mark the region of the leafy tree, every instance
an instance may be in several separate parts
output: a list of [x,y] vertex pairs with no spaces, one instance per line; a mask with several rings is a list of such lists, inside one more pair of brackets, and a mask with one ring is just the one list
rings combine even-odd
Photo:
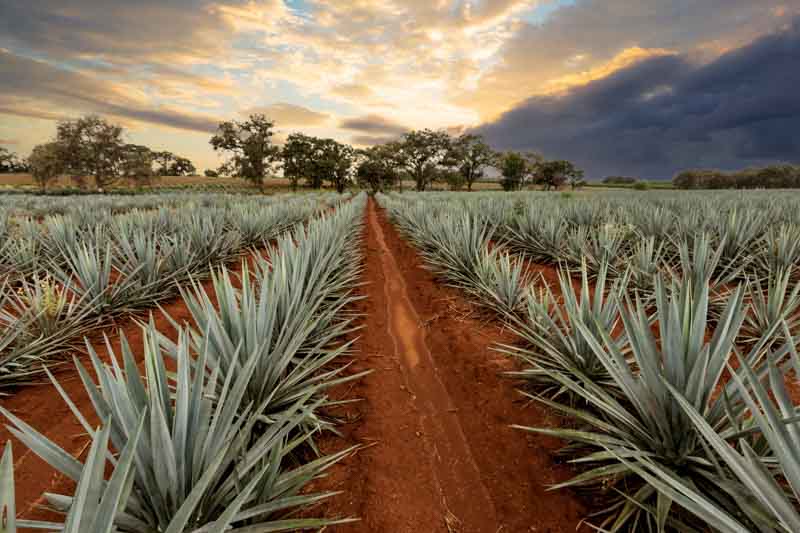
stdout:
[[187,158],[176,156],[171,166],[167,175],[172,176],[187,176],[194,175],[196,171],[196,168],[191,161]]
[[120,168],[124,155],[123,130],[121,126],[110,123],[98,116],[90,115],[76,120],[60,122],[57,127],[56,141],[59,145],[65,172],[71,174],[73,178],[79,180],[86,176],[92,178],[99,191],[114,183],[121,175]]
[[472,184],[477,180],[484,176],[484,171],[485,167],[492,165],[496,159],[496,154],[488,144],[486,144],[481,136],[473,134],[463,134],[453,141],[451,148],[451,152],[450,157],[455,160],[456,164],[463,179],[463,184],[466,184],[468,190],[472,191]]
[[166,151],[158,151],[154,153],[154,157],[155,161],[158,165],[158,173],[163,176],[167,176],[170,175],[170,169],[172,164],[176,157],[172,152]]
[[292,133],[288,137],[281,152],[283,164],[283,173],[286,178],[290,180],[292,190],[296,190],[300,179],[306,178],[310,179],[312,171],[311,164],[313,158],[314,146],[314,139],[301,133]]
[[123,147],[123,153],[121,165],[121,172],[122,176],[139,187],[147,186],[151,185],[156,173],[153,168],[157,155],[146,146],[128,144]]
[[359,186],[363,188],[368,189],[374,194],[385,190],[393,186],[399,179],[399,175],[395,156],[396,152],[395,148],[390,144],[378,145],[359,151],[360,161],[357,166],[356,177]]
[[530,170],[529,161],[524,155],[514,151],[508,151],[497,155],[497,160],[495,164],[502,174],[501,185],[505,191],[514,191],[522,189],[525,183]]
[[328,180],[338,193],[343,193],[348,184],[354,179],[352,170],[355,157],[355,151],[352,146],[338,142],[332,139],[315,139],[315,152],[313,162],[313,175],[316,183],[320,183],[324,179]]
[[309,186],[315,189],[321,188],[327,180],[340,194],[353,179],[353,165],[356,153],[352,146],[340,143],[332,139],[317,138],[299,133],[293,133],[288,138],[282,151],[284,176],[290,179],[293,188],[297,187],[297,182],[302,178],[307,179]]
[[272,143],[274,123],[261,114],[252,114],[247,121],[240,122],[234,121],[223,122],[219,124],[217,133],[211,138],[210,143],[215,151],[230,152],[231,157],[224,166],[229,172],[247,179],[262,188],[264,177],[273,170],[273,165],[280,160],[280,148]]
[[571,162],[563,160],[556,160],[552,161],[542,161],[536,167],[536,172],[534,182],[543,186],[544,190],[557,189],[568,181],[571,183],[577,183],[583,176],[583,171],[575,167]]
[[14,166],[14,162],[16,155],[5,148],[0,147],[0,173],[11,173]]
[[436,167],[444,161],[450,151],[451,143],[451,137],[444,131],[436,131],[428,129],[407,132],[396,146],[398,150],[398,160],[406,169],[414,181],[418,191],[424,191],[437,176]]
[[54,142],[38,145],[34,147],[28,159],[31,173],[34,179],[43,191],[46,191],[48,186],[63,172],[64,168],[63,157],[58,143]]
[[446,183],[451,191],[457,191],[462,189],[467,182],[465,177],[460,168],[457,171],[450,168],[439,169],[439,175],[438,180]]

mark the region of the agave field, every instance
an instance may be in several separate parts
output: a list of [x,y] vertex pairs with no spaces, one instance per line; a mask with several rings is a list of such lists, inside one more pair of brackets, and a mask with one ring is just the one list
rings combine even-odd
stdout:
[[[60,199],[21,196],[0,201],[0,408],[11,440],[2,455],[0,496],[5,518],[0,531],[30,528],[76,532],[369,531],[489,532],[509,531],[800,532],[800,442],[797,338],[800,328],[800,196],[784,193],[619,192],[578,195],[536,192],[490,193],[315,194],[262,197],[203,194],[176,194]],[[59,474],[17,508],[14,496],[31,487],[27,449]],[[63,405],[82,437],[74,444],[61,423],[44,428],[30,410],[51,409],[54,400]],[[31,519],[33,506],[47,511]]]
[[[24,415],[0,406],[13,436],[74,484],[70,493],[45,493],[45,504],[66,514],[63,522],[15,521],[14,472],[11,445],[6,446],[2,463],[3,532],[20,527],[77,532],[124,531],[138,532],[225,531],[233,523],[260,531],[283,531],[320,527],[343,520],[301,517],[293,513],[333,494],[305,490],[307,484],[352,450],[326,456],[313,453],[315,435],[333,423],[321,414],[328,403],[327,388],[360,375],[340,376],[345,365],[336,363],[351,347],[342,337],[353,328],[347,307],[360,270],[359,232],[366,196],[327,195],[260,198],[194,194],[51,201],[20,197],[0,205],[0,272],[3,278],[0,319],[0,387],[8,399],[25,393],[27,385],[50,380],[52,393],[61,397],[92,442],[84,459],[58,446],[49,428],[29,426]],[[193,320],[173,323],[178,335],[166,335],[148,315],[160,301],[182,297]],[[132,318],[139,320],[143,342],[138,352],[113,325]],[[83,387],[83,403],[67,393],[60,376],[68,365]],[[102,358],[88,339],[82,359],[75,355],[86,339],[99,330],[105,331],[108,357]],[[118,336],[119,350],[114,351],[107,336]]]
[[800,327],[800,216],[796,194],[614,194],[577,198],[533,192],[517,195],[391,194],[378,198],[393,220],[442,282],[457,287],[515,333],[518,341],[495,347],[518,361],[519,369],[508,374],[520,381],[523,395],[563,415],[559,426],[517,427],[522,431],[558,437],[565,444],[559,453],[575,467],[573,477],[550,488],[577,491],[596,502],[588,521],[605,531],[800,531],[800,429],[797,425],[794,376],[800,364],[794,340]]

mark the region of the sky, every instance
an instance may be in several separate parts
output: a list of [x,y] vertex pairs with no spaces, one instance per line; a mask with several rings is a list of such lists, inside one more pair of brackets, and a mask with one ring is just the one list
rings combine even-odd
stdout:
[[53,137],[57,121],[94,113],[125,126],[129,141],[190,157],[200,169],[217,167],[221,161],[207,142],[219,122],[263,112],[276,122],[278,143],[294,130],[364,146],[393,139],[409,129],[432,128],[479,132],[494,148],[538,151],[548,158],[571,159],[592,179],[617,174],[664,180],[683,168],[706,167],[733,169],[779,161],[800,162],[800,0],[206,0],[0,0],[0,145],[22,155]]

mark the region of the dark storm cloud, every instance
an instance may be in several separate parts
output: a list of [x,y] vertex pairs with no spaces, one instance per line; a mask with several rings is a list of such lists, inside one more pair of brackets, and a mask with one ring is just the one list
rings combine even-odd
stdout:
[[397,136],[402,134],[409,130],[407,127],[384,117],[377,115],[371,114],[365,116],[343,120],[338,127],[355,131],[375,137],[380,136]]
[[682,55],[662,56],[648,59],[601,79],[573,89],[564,95],[529,98],[493,122],[478,128],[491,143],[502,148],[539,150],[548,156],[574,160],[595,177],[613,174],[633,174],[654,178],[667,178],[680,169],[690,167],[717,167],[730,169],[777,160],[800,162],[800,17],[783,30],[760,38],[705,65],[695,65]]
[[89,112],[98,113],[181,129],[204,132],[214,131],[218,122],[213,117],[150,106],[127,93],[124,88],[116,87],[106,81],[76,72],[56,67],[48,63],[19,56],[0,49],[0,113],[41,118],[59,119],[71,115]]

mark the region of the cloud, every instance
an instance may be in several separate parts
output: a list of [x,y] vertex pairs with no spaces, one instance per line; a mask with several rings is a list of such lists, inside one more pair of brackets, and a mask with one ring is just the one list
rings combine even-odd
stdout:
[[628,49],[654,50],[659,49],[695,56],[702,60],[709,60],[727,50],[740,46],[765,33],[776,30],[793,13],[800,13],[800,2],[796,0],[706,0],[693,2],[654,0],[582,0],[567,3],[552,12],[544,21],[522,23],[496,52],[499,60],[482,73],[475,88],[454,95],[454,101],[478,110],[484,120],[489,120],[528,97],[562,88],[552,80],[574,76],[574,81],[580,83],[584,81],[580,74],[590,71],[608,63]]
[[21,116],[51,119],[63,119],[75,114],[97,113],[180,129],[204,132],[214,131],[219,121],[211,116],[177,110],[164,106],[155,106],[124,88],[84,74],[56,67],[48,63],[19,56],[0,49],[0,112]]
[[334,86],[331,90],[331,94],[342,97],[349,100],[361,100],[368,99],[374,96],[374,93],[368,86],[355,83],[347,83]]
[[659,55],[646,59],[582,86],[576,86],[561,94],[532,97],[477,130],[498,148],[540,150],[548,157],[573,159],[595,177],[613,174],[634,174],[652,178],[668,178],[680,169],[700,166],[730,169],[777,160],[800,162],[800,101],[795,94],[800,82],[800,21],[800,17],[781,30],[761,37],[710,62],[699,64],[684,54]]
[[351,138],[350,142],[357,147],[367,147],[390,143],[398,140],[400,136],[380,136],[360,135],[356,135]]
[[330,119],[330,115],[292,104],[282,102],[258,107],[252,108],[245,112],[246,115],[257,113],[263,114],[275,122],[278,127],[291,126],[318,126],[324,124]]
[[354,118],[343,119],[339,125],[340,128],[373,135],[379,134],[384,137],[389,136],[398,136],[409,130],[410,128],[384,117],[374,114],[371,114]]

